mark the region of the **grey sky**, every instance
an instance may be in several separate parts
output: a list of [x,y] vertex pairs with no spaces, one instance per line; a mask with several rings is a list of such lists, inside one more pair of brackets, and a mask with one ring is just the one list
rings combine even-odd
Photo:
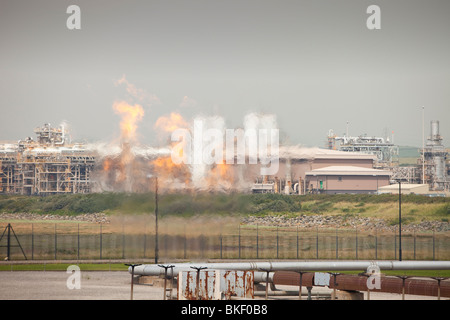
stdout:
[[[143,103],[146,112],[138,130],[143,143],[153,144],[156,135],[153,126],[158,117],[177,110],[187,119],[197,114],[224,116],[230,129],[242,125],[245,114],[254,111],[276,114],[280,128],[292,143],[310,146],[324,146],[328,130],[333,129],[336,134],[344,134],[348,120],[350,135],[381,135],[394,130],[396,144],[420,146],[422,142],[422,106],[425,106],[426,135],[430,120],[440,120],[445,145],[450,147],[450,1],[386,1],[374,0],[328,1],[242,0],[196,1],[192,0],[134,1],[75,1],[45,0],[33,1],[1,0],[0,5],[0,109],[0,140],[16,140],[34,135],[33,128],[48,122],[56,125],[64,120],[69,122],[74,140],[110,140],[118,135],[120,117],[111,109],[114,100],[127,98],[124,87],[113,84],[123,76],[138,88],[159,99],[160,103]],[[381,30],[368,30],[366,8],[373,3],[381,7]],[[68,30],[66,9],[72,3],[81,7],[81,30]],[[195,100],[195,104],[180,106],[185,95]]]

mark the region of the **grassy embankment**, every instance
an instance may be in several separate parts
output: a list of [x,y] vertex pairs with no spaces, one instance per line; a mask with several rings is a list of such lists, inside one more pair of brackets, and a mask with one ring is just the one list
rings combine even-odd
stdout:
[[[191,217],[197,215],[231,216],[263,215],[282,215],[288,217],[317,214],[324,215],[338,215],[381,218],[389,222],[395,223],[398,215],[398,195],[319,195],[289,196],[278,194],[255,195],[249,194],[217,194],[201,193],[199,194],[167,194],[159,196],[159,212],[161,216]],[[154,194],[103,193],[101,194],[81,194],[59,195],[43,197],[31,196],[0,196],[0,213],[32,213],[46,215],[74,215],[96,213],[100,212],[110,215],[148,214],[154,212]],[[418,195],[402,195],[402,222],[405,224],[431,220],[448,222],[450,215],[450,198],[436,197],[432,198]]]

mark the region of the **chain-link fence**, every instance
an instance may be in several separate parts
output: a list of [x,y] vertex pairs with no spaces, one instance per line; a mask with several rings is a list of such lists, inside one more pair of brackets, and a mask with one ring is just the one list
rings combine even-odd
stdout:
[[[334,259],[386,260],[399,258],[400,241],[397,231],[374,231],[368,232],[356,229],[334,229],[243,226],[238,225],[224,232],[220,230],[210,230],[204,233],[199,230],[195,233],[186,229],[169,232],[162,227],[158,235],[159,258],[164,260],[178,259]],[[137,230],[132,226],[125,223],[119,227],[106,224],[72,223],[21,223],[0,224],[0,257],[4,259],[9,256],[9,260],[46,260],[99,259],[153,259],[155,254],[155,232],[150,224],[145,231]],[[401,245],[403,260],[450,260],[450,234],[446,232],[432,232],[402,232]]]

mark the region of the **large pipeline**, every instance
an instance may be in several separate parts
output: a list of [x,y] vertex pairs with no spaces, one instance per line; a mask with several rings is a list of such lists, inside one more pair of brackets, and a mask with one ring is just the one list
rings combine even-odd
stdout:
[[[450,270],[450,261],[304,261],[300,262],[248,262],[226,263],[180,263],[182,264],[170,263],[165,265],[173,265],[173,274],[177,275],[181,271],[193,271],[192,267],[200,267],[212,270],[238,270],[245,271],[249,270],[270,272],[277,271],[293,271],[297,272],[316,271],[365,271],[372,266],[377,266],[381,271],[386,270]],[[164,276],[165,269],[156,264],[151,264],[147,265],[142,265],[134,267],[134,274],[144,276]],[[131,266],[128,271],[132,273]]]
[[[403,285],[403,279],[393,276],[380,276],[380,287],[369,290],[372,292],[384,292],[401,294],[404,288],[405,294],[428,296],[433,296],[450,297],[450,281],[441,281],[439,284],[437,280],[430,279],[407,278]],[[330,278],[329,289],[335,288],[339,290],[356,291],[368,291],[367,282],[367,276],[340,274],[336,276],[336,284],[335,286],[333,277]],[[287,271],[279,271],[269,275],[269,281],[275,285],[286,285],[299,286],[300,282],[300,278],[299,273]],[[302,286],[314,286],[314,273],[305,273],[302,277]],[[265,281],[265,276],[262,274],[258,280]]]

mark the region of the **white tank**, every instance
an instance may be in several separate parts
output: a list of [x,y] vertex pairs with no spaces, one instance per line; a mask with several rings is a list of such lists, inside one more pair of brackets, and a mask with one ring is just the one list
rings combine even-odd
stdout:
[[435,145],[433,146],[441,145],[441,142],[442,138],[439,133],[439,121],[436,120],[432,120],[430,124],[430,137],[429,137],[427,145]]

